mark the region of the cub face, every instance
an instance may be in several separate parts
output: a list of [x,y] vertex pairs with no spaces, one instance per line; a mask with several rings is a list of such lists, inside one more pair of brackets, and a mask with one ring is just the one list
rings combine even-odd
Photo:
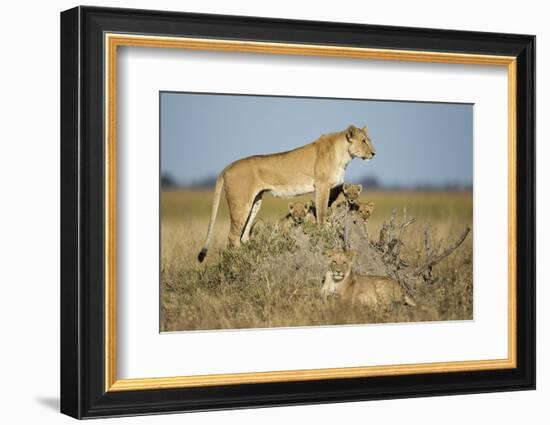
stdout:
[[360,184],[344,184],[343,187],[343,192],[345,197],[350,203],[354,203],[357,201],[362,190],[362,185]]
[[325,250],[325,255],[328,261],[328,270],[330,273],[333,281],[336,283],[340,282],[349,276],[351,269],[356,257],[356,252],[352,250],[345,252],[341,251]]
[[354,157],[360,158],[364,160],[368,160],[372,159],[375,155],[375,150],[371,140],[368,134],[367,125],[360,129],[352,125],[350,125],[345,131],[345,135],[348,142],[348,151],[351,156]]
[[359,218],[361,220],[365,222],[369,219],[374,209],[375,205],[373,201],[370,201],[366,203],[360,203],[357,205],[356,214]]
[[289,203],[289,212],[290,216],[295,223],[303,223],[307,218],[310,211],[310,203],[295,202],[293,203]]

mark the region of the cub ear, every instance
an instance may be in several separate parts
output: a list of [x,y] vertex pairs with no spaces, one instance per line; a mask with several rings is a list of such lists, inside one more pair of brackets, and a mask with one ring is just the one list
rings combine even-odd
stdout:
[[294,203],[289,203],[288,206],[289,211],[291,214],[294,210],[294,206],[295,207]]
[[356,250],[350,250],[348,251],[347,252],[347,256],[352,262],[355,261],[356,255]]
[[307,213],[309,211],[311,207],[311,203],[310,202],[306,202],[305,204],[304,202],[304,208]]
[[347,183],[344,183],[343,186],[343,191],[346,192],[348,191],[351,185]]
[[362,184],[358,184],[356,185],[359,193],[362,192]]
[[348,139],[348,143],[352,141],[350,140],[356,133],[358,129],[353,125],[350,125],[346,130],[346,138]]

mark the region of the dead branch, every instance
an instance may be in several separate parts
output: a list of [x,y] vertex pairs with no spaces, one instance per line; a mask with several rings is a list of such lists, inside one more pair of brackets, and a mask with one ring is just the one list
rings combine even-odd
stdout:
[[418,256],[424,259],[422,265],[413,264],[402,257],[402,252],[407,245],[407,232],[417,220],[407,214],[407,209],[403,208],[400,215],[395,208],[387,221],[383,222],[378,237],[371,241],[368,234],[366,223],[362,226],[347,215],[343,221],[339,220],[337,230],[344,250],[357,249],[363,268],[362,272],[371,273],[378,273],[394,278],[408,289],[413,291],[428,283],[434,283],[432,272],[433,266],[451,254],[463,243],[470,231],[468,226],[460,238],[444,249],[436,249],[433,245],[433,239],[430,234],[429,227],[425,229],[423,241],[424,249],[424,255],[419,254],[422,248],[418,251]]
[[389,229],[389,225],[385,222],[384,222],[380,230],[379,237],[379,239],[376,245],[383,252],[385,248],[389,241],[389,234],[390,230]]
[[411,224],[415,222],[417,220],[414,218],[412,218],[407,221],[401,224],[398,239],[401,240],[403,232],[407,226],[408,227]]
[[390,239],[392,239],[395,228],[396,216],[397,211],[395,207],[392,211],[390,220],[389,225],[389,233]]
[[414,274],[419,275],[428,269],[441,261],[448,256],[458,248],[463,242],[466,238],[470,231],[470,227],[468,226],[457,240],[440,254],[435,256],[430,259],[423,265],[417,268]]
[[401,219],[401,223],[398,227],[398,233],[395,237],[396,223],[396,209],[393,210],[389,225],[384,224],[380,232],[380,237],[377,245],[380,251],[384,253],[382,258],[385,264],[391,264],[398,269],[406,264],[400,257],[401,247],[405,245],[402,239],[404,231],[409,225],[415,222],[414,218],[407,219],[407,215],[406,206],[403,209],[403,218]]
[[432,255],[432,251],[431,244],[429,236],[429,229],[427,226],[424,232],[424,245],[425,251],[428,257]]
[[348,217],[347,210],[344,219],[343,239],[343,247],[344,251],[348,251],[350,247],[349,238],[349,230]]

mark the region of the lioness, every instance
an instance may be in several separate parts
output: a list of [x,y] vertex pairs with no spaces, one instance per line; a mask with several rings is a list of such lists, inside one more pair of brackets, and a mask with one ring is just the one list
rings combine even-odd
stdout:
[[265,155],[252,156],[231,163],[219,175],[216,182],[212,210],[205,243],[197,258],[202,262],[206,256],[216,217],[222,189],[224,189],[229,208],[230,218],[229,243],[234,246],[248,241],[251,226],[261,205],[263,193],[267,192],[275,196],[287,198],[315,192],[315,205],[318,225],[324,225],[326,218],[329,199],[332,193],[334,199],[341,190],[347,165],[355,157],[368,160],[374,157],[375,151],[366,126],[362,130],[351,125],[344,131],[323,135],[314,142],[287,152]]
[[316,220],[314,212],[314,206],[310,203],[297,202],[293,203],[288,203],[289,211],[281,220],[281,224],[283,228],[287,229],[291,226],[295,224],[310,223],[316,223]]
[[367,306],[372,309],[379,308],[387,309],[394,303],[404,303],[411,306],[416,306],[415,302],[405,291],[399,283],[389,277],[379,276],[365,276],[355,275],[352,270],[356,255],[355,251],[340,252],[329,250],[324,253],[330,262],[326,273],[321,291],[323,295],[327,296],[336,293],[343,302],[356,303]]
[[366,223],[369,219],[372,214],[375,205],[373,201],[365,202],[360,202],[355,204],[351,211],[354,221],[364,222]]
[[350,184],[344,183],[342,189],[342,190],[338,196],[331,205],[332,208],[339,208],[342,204],[346,204],[349,208],[356,204],[357,201],[362,190],[362,184]]

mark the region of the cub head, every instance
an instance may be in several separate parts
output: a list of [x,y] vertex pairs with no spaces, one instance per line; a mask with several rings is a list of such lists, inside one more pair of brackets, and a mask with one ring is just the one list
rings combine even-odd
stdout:
[[343,192],[348,202],[355,203],[359,197],[360,194],[362,190],[362,185],[360,184],[344,184],[343,187]]
[[360,129],[352,125],[350,125],[345,131],[345,136],[348,143],[348,151],[353,158],[357,157],[366,160],[372,159],[375,155],[375,149],[369,136],[367,126]]
[[326,250],[325,255],[328,260],[328,268],[334,282],[339,282],[343,280],[349,276],[351,269],[356,257],[356,252],[352,250],[346,252],[342,251]]
[[302,223],[306,218],[310,208],[310,203],[305,204],[301,202],[296,202],[294,203],[289,203],[289,212],[294,222],[298,223]]
[[363,221],[367,221],[370,217],[374,209],[375,205],[373,201],[370,201],[366,203],[359,203],[357,210],[357,212],[359,216]]

